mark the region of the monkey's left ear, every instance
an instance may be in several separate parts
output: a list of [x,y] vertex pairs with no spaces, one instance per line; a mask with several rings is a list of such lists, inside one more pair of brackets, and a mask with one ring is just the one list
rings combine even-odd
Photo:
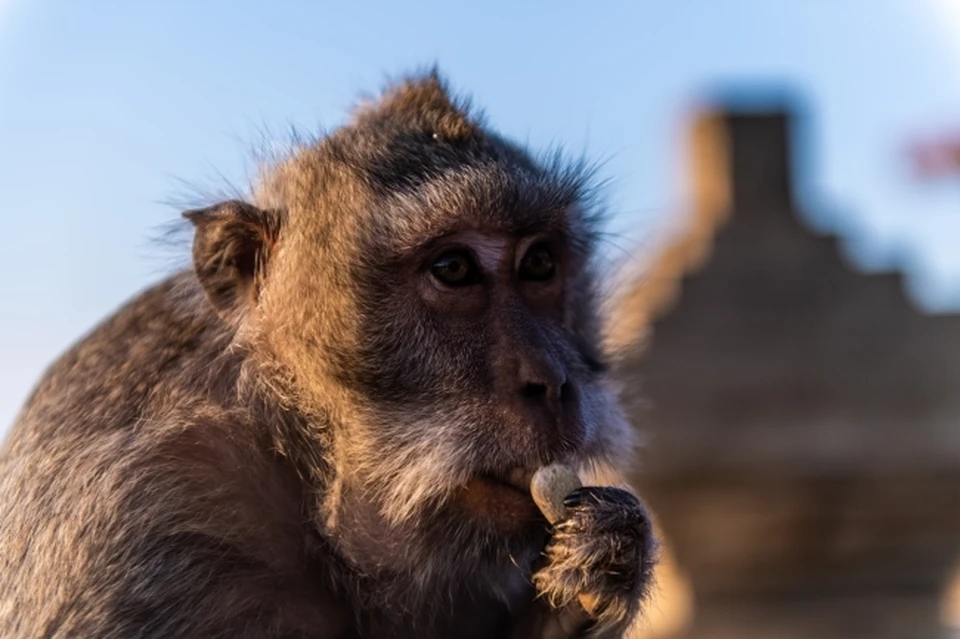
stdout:
[[221,317],[231,322],[250,305],[256,303],[268,259],[279,234],[280,218],[276,212],[263,210],[240,200],[230,200],[206,208],[184,212],[183,216],[192,222],[195,228],[193,251],[194,270],[207,298]]

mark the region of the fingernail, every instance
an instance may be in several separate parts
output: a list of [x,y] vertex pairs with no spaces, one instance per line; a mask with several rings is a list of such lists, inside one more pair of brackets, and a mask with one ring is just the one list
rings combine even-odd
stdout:
[[563,502],[564,506],[570,508],[578,506],[582,503],[583,497],[582,493],[578,490],[571,493],[565,497]]

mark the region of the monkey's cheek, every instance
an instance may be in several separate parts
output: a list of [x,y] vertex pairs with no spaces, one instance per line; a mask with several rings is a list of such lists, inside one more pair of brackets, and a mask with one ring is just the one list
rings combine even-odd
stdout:
[[522,491],[515,487],[492,478],[479,476],[471,479],[455,496],[454,503],[480,525],[504,532],[517,532],[535,527],[544,529],[547,524],[529,493]]

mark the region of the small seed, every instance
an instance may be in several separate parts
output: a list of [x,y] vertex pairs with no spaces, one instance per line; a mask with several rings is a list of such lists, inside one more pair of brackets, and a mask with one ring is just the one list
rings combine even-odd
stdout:
[[564,505],[564,499],[572,492],[581,487],[581,482],[576,472],[568,466],[561,464],[551,464],[537,470],[533,475],[530,486],[532,498],[550,524],[554,524],[567,517],[567,509]]

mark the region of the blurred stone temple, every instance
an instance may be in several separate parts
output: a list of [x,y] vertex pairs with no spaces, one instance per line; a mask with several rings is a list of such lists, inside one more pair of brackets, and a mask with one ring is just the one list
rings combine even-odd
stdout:
[[[701,113],[691,125],[689,161],[693,207],[686,227],[667,243],[619,301],[610,339],[628,352],[621,373],[635,422],[648,437],[634,482],[655,513],[673,557],[689,583],[694,602],[684,628],[670,636],[698,639],[925,639],[948,636],[944,600],[960,549],[960,315],[922,315],[905,296],[900,273],[860,273],[844,260],[839,238],[811,231],[797,196],[796,131],[801,112],[788,100],[759,108],[724,105]],[[670,601],[669,582],[660,597]]]

